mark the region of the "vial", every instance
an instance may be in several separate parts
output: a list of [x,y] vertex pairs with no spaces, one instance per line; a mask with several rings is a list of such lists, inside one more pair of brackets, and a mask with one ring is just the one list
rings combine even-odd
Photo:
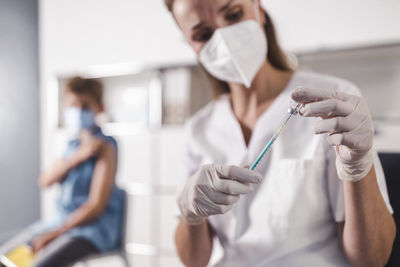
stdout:
[[297,115],[301,104],[295,103],[296,102],[291,102],[289,107],[288,109],[288,113],[289,113],[293,115]]

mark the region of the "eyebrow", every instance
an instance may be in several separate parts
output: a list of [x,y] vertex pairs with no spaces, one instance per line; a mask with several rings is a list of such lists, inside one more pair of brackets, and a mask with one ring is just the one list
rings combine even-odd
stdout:
[[218,10],[218,13],[220,13],[224,11],[229,8],[229,7],[234,0],[230,0]]
[[[219,7],[218,13],[220,13],[224,11],[229,8],[229,7],[232,3],[232,2],[236,0],[227,0],[229,1],[225,4],[220,8]],[[205,24],[204,22],[201,22],[192,27],[192,31],[195,30],[202,28]]]

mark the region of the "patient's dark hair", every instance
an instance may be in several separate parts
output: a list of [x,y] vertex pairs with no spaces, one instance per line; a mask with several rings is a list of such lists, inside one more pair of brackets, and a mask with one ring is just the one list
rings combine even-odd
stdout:
[[69,79],[68,80],[66,84],[66,92],[71,92],[80,95],[85,95],[90,97],[95,100],[97,104],[102,105],[103,103],[103,85],[99,80],[93,79],[87,79],[77,76]]

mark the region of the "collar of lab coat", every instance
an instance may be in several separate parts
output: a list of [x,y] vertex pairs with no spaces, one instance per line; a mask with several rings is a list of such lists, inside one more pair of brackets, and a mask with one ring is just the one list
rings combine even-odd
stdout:
[[[214,130],[218,129],[221,133],[222,136],[225,136],[235,142],[234,145],[247,154],[250,151],[261,151],[263,147],[260,147],[260,143],[266,143],[272,135],[278,128],[287,116],[288,112],[287,110],[291,101],[290,94],[292,90],[295,73],[294,73],[289,81],[287,85],[267,109],[258,118],[248,145],[246,146],[241,127],[233,112],[229,95],[227,94],[221,96],[215,103],[215,111],[211,119],[210,124]],[[254,158],[255,155],[248,155]],[[241,142],[237,143],[238,139]]]

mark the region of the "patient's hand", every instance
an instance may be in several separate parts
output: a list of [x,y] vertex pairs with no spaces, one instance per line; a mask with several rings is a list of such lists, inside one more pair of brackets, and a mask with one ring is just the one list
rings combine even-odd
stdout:
[[39,184],[41,188],[45,188],[52,185],[56,182],[60,182],[66,177],[69,171],[77,166],[91,157],[96,156],[107,146],[106,143],[99,138],[96,138],[86,134],[86,137],[82,139],[81,145],[77,149],[69,158],[63,158],[54,163],[52,167],[47,170],[43,172],[39,178]]
[[31,245],[32,247],[33,252],[35,253],[41,250],[42,249],[59,236],[61,234],[57,231],[52,231],[40,235],[33,240]]
[[76,157],[78,162],[80,163],[85,161],[91,157],[98,155],[105,144],[104,141],[98,138],[91,138],[91,139],[84,142],[79,146],[74,155],[74,157]]

